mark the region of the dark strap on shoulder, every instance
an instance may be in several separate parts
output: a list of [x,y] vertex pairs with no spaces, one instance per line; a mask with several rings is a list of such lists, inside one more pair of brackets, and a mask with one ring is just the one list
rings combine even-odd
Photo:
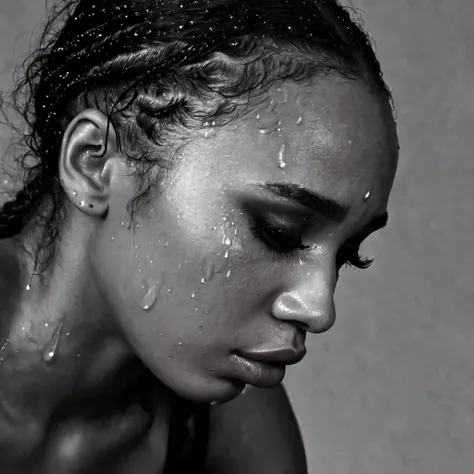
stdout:
[[209,406],[198,405],[184,400],[174,395],[172,395],[171,406],[170,424],[167,453],[164,474],[200,474],[204,473],[208,445],[209,431]]

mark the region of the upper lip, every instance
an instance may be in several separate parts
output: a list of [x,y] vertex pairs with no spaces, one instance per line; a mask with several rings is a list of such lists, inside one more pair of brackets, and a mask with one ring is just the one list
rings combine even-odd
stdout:
[[292,347],[278,349],[255,351],[252,352],[248,351],[238,351],[237,355],[254,361],[272,365],[293,365],[301,361],[304,357],[306,353],[306,348],[304,347],[300,348]]

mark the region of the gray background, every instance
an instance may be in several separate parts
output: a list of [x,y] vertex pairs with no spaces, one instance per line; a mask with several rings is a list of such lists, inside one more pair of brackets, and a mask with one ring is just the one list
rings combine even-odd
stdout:
[[[343,276],[337,295],[338,322],[328,334],[310,337],[307,361],[289,371],[287,385],[300,421],[307,447],[311,474],[469,474],[474,472],[474,319],[473,315],[474,243],[474,163],[472,152],[474,129],[474,0],[357,0],[352,4],[361,10],[366,27],[375,40],[386,78],[394,93],[397,109],[401,147],[401,163],[390,206],[390,226],[365,243],[364,253],[377,256],[371,271],[348,270]],[[22,58],[28,46],[29,35],[43,12],[44,0],[0,0],[0,88],[10,85],[11,67]]]

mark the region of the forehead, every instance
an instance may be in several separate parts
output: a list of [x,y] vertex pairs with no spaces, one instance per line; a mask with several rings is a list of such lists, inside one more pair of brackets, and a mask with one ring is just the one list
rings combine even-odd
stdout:
[[398,148],[395,127],[388,102],[375,95],[362,82],[331,76],[313,79],[312,84],[300,84],[290,81],[271,88],[267,96],[255,107],[251,107],[245,117],[222,129],[210,140],[201,140],[191,146],[193,159],[197,159],[196,154],[200,155],[201,169],[211,169],[213,179],[231,182],[238,187],[248,182],[275,181],[296,183],[350,206],[355,196],[365,192],[370,188],[381,202],[387,201],[395,172]]

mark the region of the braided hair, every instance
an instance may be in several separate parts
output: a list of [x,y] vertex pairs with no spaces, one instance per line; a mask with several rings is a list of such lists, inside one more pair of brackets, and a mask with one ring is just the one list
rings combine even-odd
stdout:
[[10,97],[0,95],[2,110],[11,109],[18,113],[27,126],[17,130],[24,150],[18,160],[25,173],[24,186],[12,201],[6,203],[0,211],[0,239],[20,235],[47,199],[48,205],[42,212],[43,237],[40,248],[52,250],[64,212],[65,195],[58,177],[58,163],[62,138],[68,123],[85,107],[94,107],[104,112],[117,131],[120,150],[127,158],[136,161],[137,193],[129,204],[130,214],[154,186],[161,183],[166,171],[173,165],[168,152],[177,137],[186,135],[187,130],[212,124],[219,126],[242,114],[252,94],[256,95],[278,80],[302,80],[318,74],[336,73],[351,78],[360,78],[390,101],[390,93],[385,83],[369,37],[353,18],[350,10],[341,6],[337,0],[206,0],[61,0],[49,7],[39,45],[19,70],[22,75]]

